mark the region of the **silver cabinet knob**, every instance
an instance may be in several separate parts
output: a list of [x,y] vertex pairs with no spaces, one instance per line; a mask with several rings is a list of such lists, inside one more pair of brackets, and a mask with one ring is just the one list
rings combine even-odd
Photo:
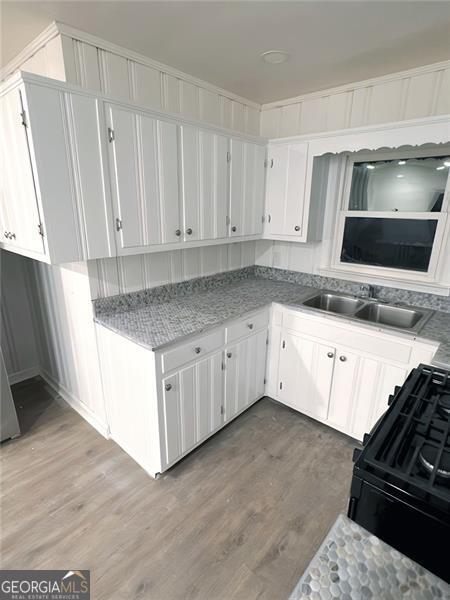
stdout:
[[192,228],[190,228],[186,229],[186,231],[187,235],[191,235],[193,231]]
[[247,326],[249,329],[253,329],[253,325],[254,327],[253,323],[248,323]]
[[16,234],[14,233],[10,233],[10,239],[16,239]]
[[232,353],[231,352],[227,352],[227,358],[231,358],[232,357]]
[[182,236],[181,235],[181,231],[182,230],[178,229],[175,231],[175,235],[178,237]]
[[346,356],[343,355],[342,354],[339,358],[341,362],[345,362],[347,360]]
[[328,358],[332,358],[334,357],[334,353],[332,352],[328,352],[327,355]]
[[201,348],[199,347],[195,347],[194,350],[195,353],[198,354],[201,352]]
[[9,238],[9,232],[5,231],[4,233],[4,237],[7,238]]
[[298,225],[297,224],[294,228],[294,229],[296,232],[300,231],[300,226]]
[[236,232],[237,231],[237,227],[236,226],[232,226],[231,229],[232,232]]
[[168,383],[166,384],[165,385],[165,389],[166,391],[170,391],[172,388],[172,384]]

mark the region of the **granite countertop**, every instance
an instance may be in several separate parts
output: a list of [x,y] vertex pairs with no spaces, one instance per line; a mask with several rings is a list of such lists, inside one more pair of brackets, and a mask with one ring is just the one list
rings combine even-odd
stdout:
[[352,521],[344,515],[339,516],[290,596],[290,600],[331,600],[335,598],[339,600],[373,599],[394,600],[405,598],[412,600],[450,600],[450,589],[448,584]]
[[[306,312],[318,312],[313,309],[303,307],[302,302],[309,297],[320,292],[317,288],[284,281],[253,277],[229,282],[211,289],[193,291],[178,297],[159,297],[153,301],[133,298],[132,304],[121,302],[119,297],[111,304],[103,300],[97,308],[95,320],[104,326],[153,351],[159,350],[186,337],[198,334],[275,302],[287,305]],[[437,366],[450,369],[450,313],[436,311],[416,337],[440,343],[433,362]],[[340,321],[355,322],[352,318],[331,314],[317,313],[327,318]],[[362,327],[375,328],[388,332],[393,330],[357,321]],[[405,336],[411,339],[415,334],[395,330],[396,334]]]

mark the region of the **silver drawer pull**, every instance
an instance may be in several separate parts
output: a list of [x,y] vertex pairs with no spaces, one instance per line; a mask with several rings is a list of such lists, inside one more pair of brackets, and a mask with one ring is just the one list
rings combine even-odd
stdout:
[[343,362],[345,362],[347,360],[346,356],[342,355],[340,357],[340,361]]
[[227,352],[227,358],[231,358],[232,357],[232,353],[231,352]]
[[166,384],[165,385],[165,389],[166,391],[170,391],[172,388],[172,384],[168,383]]
[[334,353],[332,352],[328,352],[327,355],[328,358],[332,358],[334,357]]
[[253,329],[253,323],[251,323],[247,324],[247,325],[249,329]]
[[195,347],[194,350],[195,353],[198,354],[201,352],[201,348],[199,347]]

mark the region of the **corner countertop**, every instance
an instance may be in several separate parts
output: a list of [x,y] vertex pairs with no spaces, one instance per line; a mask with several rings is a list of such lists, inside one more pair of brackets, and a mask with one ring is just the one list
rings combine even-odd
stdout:
[[[287,305],[306,312],[320,314],[326,318],[354,323],[354,319],[337,315],[319,313],[313,309],[302,307],[302,302],[309,297],[321,291],[317,288],[284,281],[253,277],[230,282],[212,289],[197,291],[178,297],[160,298],[154,301],[136,302],[131,306],[126,304],[122,306],[117,299],[110,308],[105,301],[95,317],[96,322],[153,351],[158,351],[189,336],[196,335],[223,324],[232,319],[238,318],[252,311],[268,306],[273,302]],[[411,333],[395,330],[395,334],[411,338],[416,337],[440,344],[433,362],[437,366],[450,369],[450,313],[436,311],[426,323],[417,336]],[[357,322],[361,326],[393,333],[393,329]]]
[[290,600],[329,600],[335,598],[342,600],[351,600],[367,598],[390,600],[405,598],[412,600],[450,600],[450,593],[448,584],[343,515],[339,515],[324,541],[290,596]]

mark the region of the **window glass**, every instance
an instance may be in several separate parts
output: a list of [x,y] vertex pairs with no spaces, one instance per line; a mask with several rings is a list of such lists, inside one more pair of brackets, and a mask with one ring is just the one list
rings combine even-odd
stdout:
[[373,211],[428,212],[437,212],[441,211],[450,163],[450,157],[433,157],[431,158],[416,158],[354,163],[352,175],[351,189],[349,203],[349,210]]
[[341,255],[341,262],[346,263],[360,264],[424,272],[428,271],[430,258],[437,225],[437,220],[428,220],[357,217],[346,217]]

